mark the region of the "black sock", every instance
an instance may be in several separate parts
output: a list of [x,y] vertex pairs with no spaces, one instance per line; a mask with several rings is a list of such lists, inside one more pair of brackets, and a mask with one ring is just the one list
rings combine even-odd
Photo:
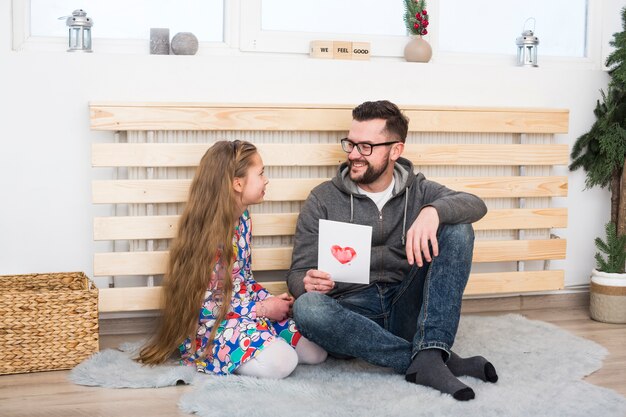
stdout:
[[436,349],[427,349],[419,352],[417,356],[412,361],[406,372],[405,379],[410,382],[430,387],[451,395],[456,399],[462,401],[472,400],[475,396],[474,391],[456,378],[446,366],[443,360],[442,350]]
[[446,364],[451,371],[456,376],[471,376],[482,380],[486,382],[490,382],[495,383],[499,379],[494,366],[482,356],[476,356],[468,358],[462,358],[453,352],[450,352],[450,357]]

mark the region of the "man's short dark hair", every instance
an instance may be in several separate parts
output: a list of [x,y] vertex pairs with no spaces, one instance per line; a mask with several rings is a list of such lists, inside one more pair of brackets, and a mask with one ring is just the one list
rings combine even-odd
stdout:
[[386,100],[368,101],[361,104],[354,108],[352,112],[353,119],[357,121],[366,121],[376,119],[383,119],[386,121],[385,130],[390,134],[391,139],[398,140],[404,143],[407,135],[409,120],[394,103]]

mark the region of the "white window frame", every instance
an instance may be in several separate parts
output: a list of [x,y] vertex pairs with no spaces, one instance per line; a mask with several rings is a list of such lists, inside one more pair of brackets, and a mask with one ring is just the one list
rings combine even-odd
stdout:
[[[326,33],[262,31],[261,26],[261,0],[242,0],[245,5],[241,11],[240,50],[248,52],[286,53],[300,54],[308,53],[310,40],[338,40],[371,42],[371,57],[392,58],[402,58],[404,47],[408,41],[408,37],[388,36],[334,34]],[[566,57],[546,56],[541,54],[541,43],[539,47],[539,67],[571,67],[595,69],[604,68],[604,63],[608,54],[608,41],[612,35],[601,24],[610,11],[619,8],[619,0],[588,0],[588,12],[586,43],[586,57]],[[445,52],[439,52],[438,43],[438,34],[439,2],[433,1],[428,4],[431,21],[428,34],[424,37],[433,47],[433,58],[431,63],[512,66],[516,65],[516,52],[515,39],[511,39],[511,54],[469,54]]]
[[[397,36],[365,35],[355,34],[342,34],[305,32],[271,31],[263,31],[261,27],[262,12],[261,7],[262,0],[241,0],[246,6],[241,8],[240,50],[248,52],[291,53],[300,54],[309,54],[309,45],[311,40],[331,40],[361,42],[370,42],[371,56],[380,57],[403,57],[403,51],[409,37]],[[430,39],[432,35],[427,35],[424,39]],[[429,7],[434,11],[435,5]]]
[[[224,42],[200,42],[198,55],[239,55],[253,53],[308,55],[310,40],[340,40],[370,43],[372,60],[381,59],[402,60],[403,50],[408,40],[408,36],[353,35],[325,33],[279,32],[261,30],[261,0],[226,0],[224,4]],[[611,50],[608,42],[612,37],[613,32],[621,30],[621,26],[613,30],[603,26],[605,22],[614,20],[613,14],[625,4],[625,0],[588,0],[587,56],[582,58],[552,57],[542,55],[539,45],[539,67],[574,67],[584,69],[606,69],[604,63]],[[30,37],[30,0],[11,0],[13,32],[12,46],[15,51],[25,51],[66,52],[68,39],[60,37]],[[430,64],[510,66],[515,65],[515,45],[512,39],[511,54],[503,55],[444,53],[438,51],[438,2],[433,0],[429,6],[432,22],[429,34],[425,37],[433,47],[433,58]],[[94,53],[114,53],[149,54],[149,40],[113,39],[99,39],[95,36],[98,42],[94,42]]]
[[[68,37],[47,37],[30,35],[30,0],[11,0],[12,12],[12,31],[13,35],[12,46],[14,51],[53,52],[65,52],[68,47]],[[224,0],[224,29],[222,42],[200,42],[197,55],[228,55],[233,47],[237,47],[239,40],[238,26],[239,12],[239,0]],[[95,53],[115,53],[144,55],[149,53],[149,39],[138,40],[134,39],[105,39],[94,36],[97,40],[93,41],[93,48]]]

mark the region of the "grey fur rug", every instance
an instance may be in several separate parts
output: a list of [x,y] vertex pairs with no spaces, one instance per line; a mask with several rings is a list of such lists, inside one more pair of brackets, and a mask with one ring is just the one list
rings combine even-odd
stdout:
[[462,316],[454,351],[463,356],[481,354],[494,363],[500,378],[496,384],[484,383],[477,379],[466,377],[460,378],[475,390],[477,399],[467,402],[458,402],[448,395],[442,395],[434,390],[405,382],[402,376],[357,360],[342,361],[330,359],[318,366],[299,366],[293,374],[284,380],[266,380],[236,376],[218,377],[196,373],[193,369],[171,365],[145,369],[129,359],[137,345],[121,346],[121,351],[107,350],[96,354],[79,365],[70,374],[70,379],[77,384],[110,387],[162,387],[182,382],[194,385],[193,391],[182,395],[178,405],[182,410],[204,417],[238,416],[267,417],[287,416],[291,417],[422,416],[585,416],[626,417],[626,398],[615,392],[584,382],[582,378],[600,368],[607,351],[596,343],[573,335],[548,323],[528,320],[517,314],[494,317]]

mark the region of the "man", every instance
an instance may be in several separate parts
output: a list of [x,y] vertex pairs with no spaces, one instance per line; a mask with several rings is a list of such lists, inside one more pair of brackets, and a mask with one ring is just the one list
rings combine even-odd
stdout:
[[[348,137],[340,141],[348,160],[340,166],[336,177],[312,190],[300,213],[297,224],[292,263],[286,279],[290,290],[297,299],[293,308],[295,320],[303,335],[321,346],[336,357],[358,357],[376,365],[393,368],[396,372],[404,374],[407,381],[434,388],[459,400],[474,399],[474,391],[456,378],[467,374],[493,383],[498,379],[495,369],[484,357],[461,358],[451,351],[458,326],[463,292],[470,272],[474,235],[470,224],[482,218],[487,210],[482,200],[470,194],[452,191],[415,173],[411,162],[401,157],[408,130],[408,121],[395,104],[388,101],[364,102],[355,108]],[[316,269],[319,218],[373,226],[370,277],[370,285],[336,283],[328,273]]]

